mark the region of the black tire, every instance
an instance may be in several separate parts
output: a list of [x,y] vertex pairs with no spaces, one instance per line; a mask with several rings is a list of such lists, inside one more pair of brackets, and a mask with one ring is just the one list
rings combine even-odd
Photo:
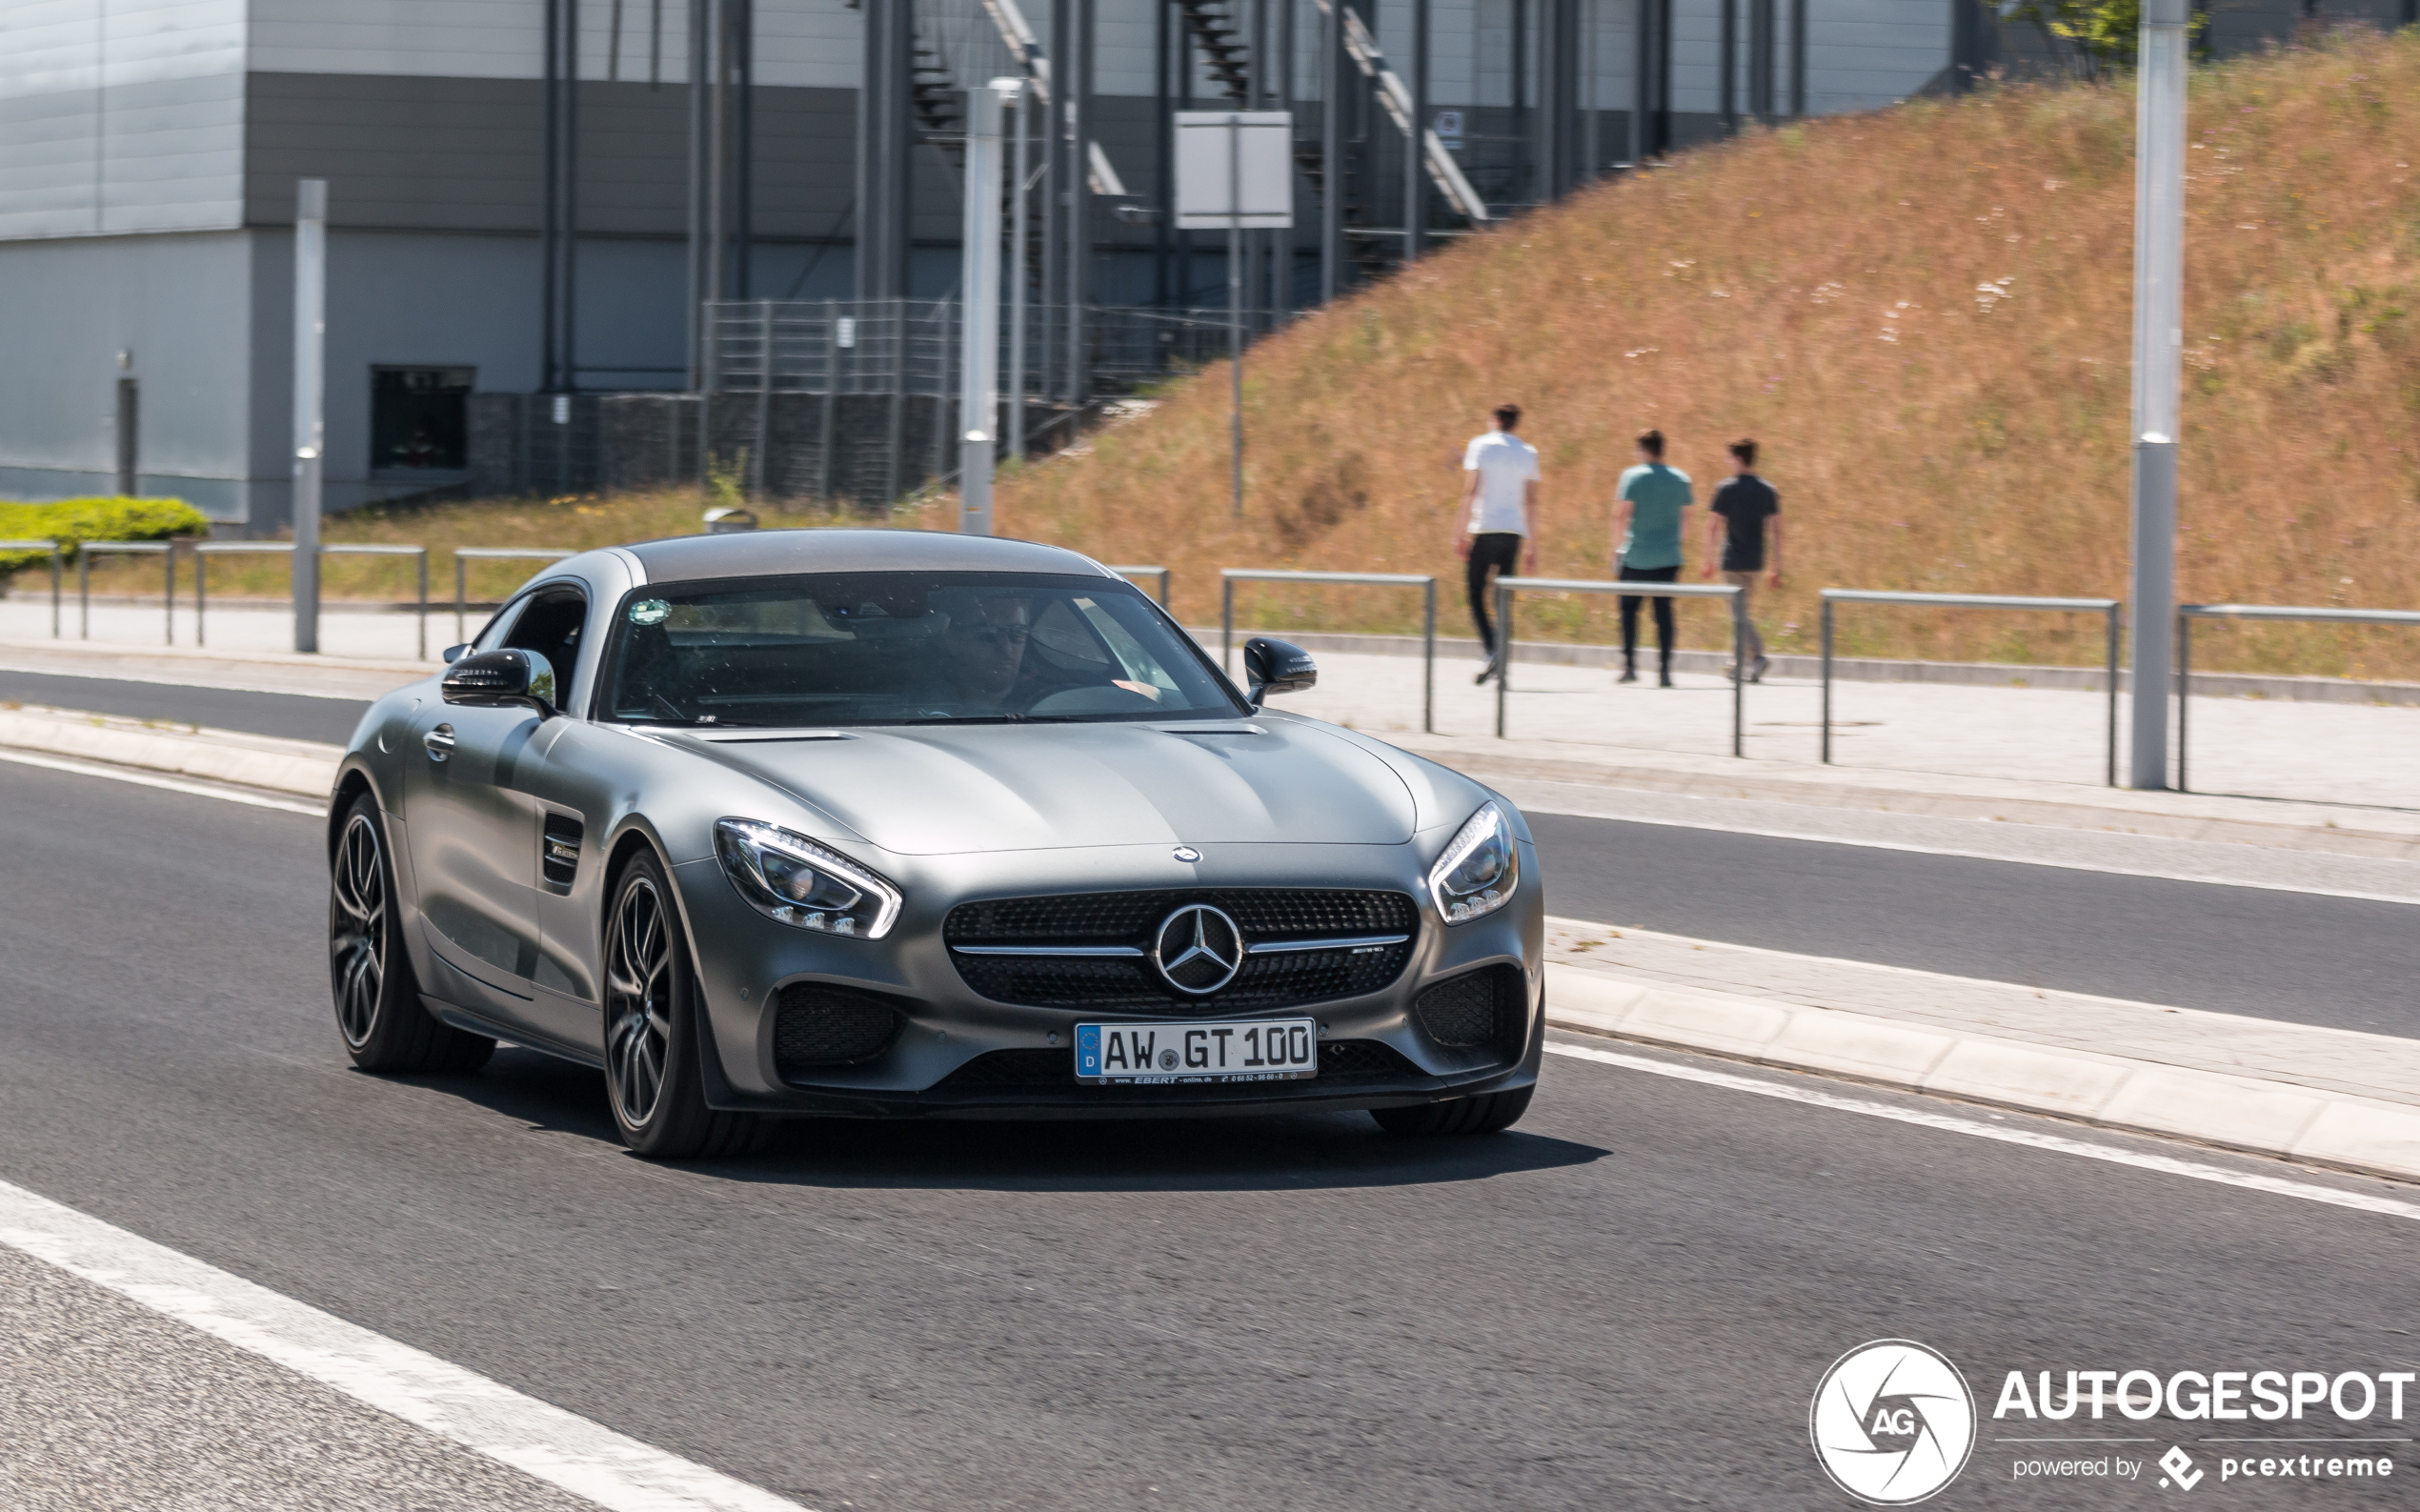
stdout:
[[652,1159],[729,1159],[747,1155],[761,1146],[766,1121],[750,1114],[713,1110],[705,1099],[697,1036],[700,1021],[694,975],[672,890],[657,858],[649,851],[632,857],[615,886],[605,935],[604,1046],[609,1103],[618,1133],[632,1151]]
[[355,1065],[368,1072],[396,1074],[463,1073],[479,1069],[492,1056],[496,1041],[440,1023],[423,1005],[403,939],[393,870],[374,798],[363,792],[350,804],[332,860],[329,942],[333,1004],[340,1035]]
[[1414,1106],[1371,1110],[1371,1116],[1387,1134],[1402,1136],[1473,1136],[1501,1132],[1518,1121],[1526,1112],[1535,1091],[1534,1083],[1529,1086]]

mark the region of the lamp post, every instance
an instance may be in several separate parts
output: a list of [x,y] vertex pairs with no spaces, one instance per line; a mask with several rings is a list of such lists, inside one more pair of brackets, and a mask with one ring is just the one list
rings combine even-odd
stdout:
[[2168,788],[2168,711],[2174,611],[2178,418],[2181,385],[2181,301],[2188,0],[2145,0],[2140,38],[2132,393],[2131,743],[2128,785],[2138,791]]
[[1018,97],[1020,80],[996,77],[987,86],[968,91],[962,242],[962,343],[960,413],[960,534],[993,534],[992,488],[997,447],[1003,105]]
[[294,652],[313,655],[318,651],[319,584],[319,545],[324,439],[324,360],[327,182],[319,179],[299,180],[295,234],[292,386],[292,440],[293,473],[292,514],[293,543],[292,588]]

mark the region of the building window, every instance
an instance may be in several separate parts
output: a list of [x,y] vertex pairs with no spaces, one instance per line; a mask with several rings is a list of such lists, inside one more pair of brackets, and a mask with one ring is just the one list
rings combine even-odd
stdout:
[[372,467],[373,471],[464,471],[467,467],[467,399],[474,386],[475,369],[466,367],[416,368],[373,367]]

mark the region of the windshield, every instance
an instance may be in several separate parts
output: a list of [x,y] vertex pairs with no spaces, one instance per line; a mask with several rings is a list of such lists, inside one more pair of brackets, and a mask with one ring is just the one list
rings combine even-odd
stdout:
[[605,717],[636,722],[726,727],[1232,716],[1245,712],[1201,655],[1130,583],[1091,577],[973,573],[870,573],[794,575],[713,584],[641,588],[624,603],[604,688]]

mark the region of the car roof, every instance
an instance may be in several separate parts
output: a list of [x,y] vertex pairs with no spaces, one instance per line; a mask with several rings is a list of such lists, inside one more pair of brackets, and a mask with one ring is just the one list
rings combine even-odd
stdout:
[[854,571],[935,571],[1016,572],[1114,576],[1089,558],[1066,549],[1027,542],[915,530],[832,528],[756,531],[682,536],[635,544],[624,548],[640,561],[649,582]]

